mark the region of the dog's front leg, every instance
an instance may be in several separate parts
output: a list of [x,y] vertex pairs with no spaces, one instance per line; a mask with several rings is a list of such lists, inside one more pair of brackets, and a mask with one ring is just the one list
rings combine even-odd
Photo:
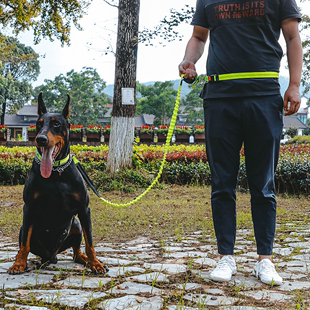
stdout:
[[83,214],[79,214],[79,218],[81,223],[84,237],[85,241],[85,249],[87,257],[87,263],[91,269],[94,273],[104,273],[108,271],[108,268],[102,263],[97,259],[92,240],[92,226],[91,221],[90,210],[88,207]]
[[[19,246],[20,248],[15,261],[13,265],[9,268],[8,273],[13,274],[17,274],[25,272],[27,268],[27,261],[28,255],[30,251],[30,244],[32,233],[32,226],[31,226],[29,221],[27,218],[27,213],[26,215],[24,211],[24,215],[23,224],[20,231],[20,242]],[[25,206],[24,209],[25,211]]]

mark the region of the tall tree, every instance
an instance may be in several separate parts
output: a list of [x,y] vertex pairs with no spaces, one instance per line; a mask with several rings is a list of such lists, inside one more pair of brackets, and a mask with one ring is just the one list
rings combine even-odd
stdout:
[[116,57],[115,74],[114,91],[113,106],[111,122],[111,130],[109,146],[109,153],[107,163],[107,170],[113,173],[122,168],[132,166],[132,145],[134,138],[134,127],[135,105],[123,105],[122,100],[126,99],[122,95],[122,89],[133,89],[133,103],[135,103],[136,87],[136,76],[137,58],[138,36],[140,0],[119,0],[118,7],[118,27],[117,36]]
[[70,109],[70,122],[74,124],[82,124],[85,126],[88,124],[98,124],[98,117],[103,117],[107,110],[106,105],[113,102],[109,98],[103,91],[106,86],[106,84],[100,77],[96,70],[96,69],[84,67],[79,73],[72,70],[65,75],[62,74],[58,76],[53,80],[45,80],[45,84],[35,88],[34,93],[36,98],[41,91],[43,94],[44,100],[47,107],[50,111],[57,112],[61,112],[66,100],[68,94],[70,95],[72,102]]
[[1,110],[0,123],[4,124],[4,117],[6,112],[13,113],[22,107],[26,102],[30,100],[32,87],[30,83],[36,80],[40,70],[39,61],[39,57],[31,47],[26,46],[18,41],[17,39],[10,37],[6,37],[0,34],[0,102]]
[[86,12],[86,8],[90,5],[91,0],[27,0],[20,1],[12,0],[0,1],[0,24],[4,27],[10,27],[17,34],[22,31],[26,30],[33,29],[34,33],[34,40],[37,44],[41,39],[46,37],[52,40],[55,38],[61,41],[62,44],[67,43],[68,45],[70,41],[69,37],[72,23],[79,31],[81,28],[78,22]]
[[174,107],[175,97],[177,93],[172,86],[174,85],[170,80],[165,82],[157,82],[153,85],[145,86],[147,85],[138,84],[138,90],[141,94],[142,98],[137,99],[137,113],[139,114],[143,113],[155,115],[154,124],[157,125],[162,124],[166,124],[171,117]]

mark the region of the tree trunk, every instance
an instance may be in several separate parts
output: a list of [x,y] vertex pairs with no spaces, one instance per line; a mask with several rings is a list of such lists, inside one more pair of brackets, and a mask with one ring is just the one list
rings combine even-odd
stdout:
[[115,79],[114,86],[114,91],[113,106],[111,122],[111,132],[109,144],[109,151],[107,165],[107,170],[113,173],[123,168],[132,166],[132,145],[134,138],[134,127],[135,105],[122,105],[122,88],[134,88],[134,102],[136,93],[136,73],[137,59],[138,37],[139,14],[140,0],[119,0],[118,29],[116,53]]
[[5,114],[6,108],[6,98],[4,98],[4,100],[2,104],[2,111],[0,119],[0,124],[3,125],[4,123]]

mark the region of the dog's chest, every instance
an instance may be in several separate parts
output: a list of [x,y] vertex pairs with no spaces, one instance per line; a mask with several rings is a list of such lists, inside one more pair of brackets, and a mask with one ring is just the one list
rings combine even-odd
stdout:
[[42,182],[32,182],[30,186],[25,186],[24,199],[25,203],[37,216],[46,218],[69,217],[78,213],[81,208],[85,208],[87,204],[87,196],[84,191],[79,188],[74,182],[70,182],[60,181],[54,182],[50,180]]

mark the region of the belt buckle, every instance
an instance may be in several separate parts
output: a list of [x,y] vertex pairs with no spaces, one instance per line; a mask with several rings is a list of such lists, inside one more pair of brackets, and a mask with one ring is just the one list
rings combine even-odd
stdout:
[[219,76],[216,74],[212,75],[208,75],[207,80],[208,78],[208,84],[210,82],[214,82],[219,81]]

